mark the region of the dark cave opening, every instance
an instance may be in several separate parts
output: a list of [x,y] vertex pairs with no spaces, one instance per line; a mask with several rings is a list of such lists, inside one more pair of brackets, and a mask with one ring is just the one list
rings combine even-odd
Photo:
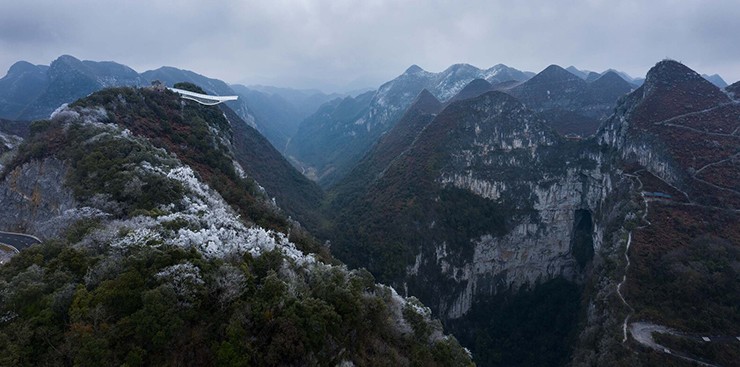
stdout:
[[574,216],[573,235],[571,241],[571,250],[573,255],[581,269],[592,259],[594,254],[593,241],[593,225],[592,216],[590,210],[582,209],[577,209]]

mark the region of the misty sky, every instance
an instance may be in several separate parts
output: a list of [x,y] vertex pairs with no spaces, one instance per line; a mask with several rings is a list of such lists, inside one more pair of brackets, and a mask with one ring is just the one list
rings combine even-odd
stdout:
[[140,72],[166,65],[187,69],[233,83],[319,88],[328,91],[373,87],[400,74],[412,63],[430,71],[440,71],[455,63],[469,63],[482,68],[501,63],[524,70],[538,72],[550,64],[600,71],[609,68],[621,69],[634,76],[642,76],[656,62],[665,58],[675,59],[701,73],[719,73],[729,83],[740,80],[740,0],[507,0],[332,0],[266,0],[262,1],[198,0],[128,0],[124,1],[90,0],[0,0],[0,77],[17,60],[47,65],[63,53],[82,59],[122,62]]

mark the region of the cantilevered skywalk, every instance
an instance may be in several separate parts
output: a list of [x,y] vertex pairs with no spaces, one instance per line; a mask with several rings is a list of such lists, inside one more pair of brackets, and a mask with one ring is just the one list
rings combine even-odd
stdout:
[[191,100],[199,103],[205,105],[216,105],[228,101],[237,100],[239,96],[215,96],[203,94],[175,88],[166,88],[171,91],[179,94],[181,98]]

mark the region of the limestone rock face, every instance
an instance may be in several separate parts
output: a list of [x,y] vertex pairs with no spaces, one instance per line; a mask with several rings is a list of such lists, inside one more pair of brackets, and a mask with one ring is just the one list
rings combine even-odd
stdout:
[[0,170],[1,172],[4,166],[12,157],[14,152],[12,151],[24,140],[17,136],[0,131]]
[[[358,209],[347,214],[349,219],[356,214],[368,223],[362,230],[382,232],[383,243],[388,243],[387,238],[401,238],[413,251],[404,273],[392,280],[411,294],[417,294],[445,319],[463,318],[475,301],[497,294],[501,291],[516,290],[560,277],[580,283],[585,279],[584,266],[601,244],[605,222],[602,204],[619,178],[595,141],[569,141],[562,138],[535,113],[507,94],[493,91],[474,98],[454,102],[417,128],[417,134],[404,149],[380,146],[374,152],[375,161],[391,152],[401,152],[392,159],[384,160],[388,166],[373,180]],[[368,239],[351,237],[351,242],[337,241],[334,248],[341,255],[359,253],[352,246]],[[583,221],[589,239],[584,249],[575,241],[577,228]],[[371,270],[381,274],[388,273],[384,265],[370,262]],[[380,212],[391,218],[375,218]],[[579,250],[585,254],[579,261]],[[357,266],[368,266],[358,261]],[[397,233],[399,227],[407,229]]]
[[[506,307],[559,282],[581,290],[568,295],[575,304],[587,305],[587,324],[580,334],[578,358],[589,359],[585,352],[600,349],[613,356],[622,343],[611,339],[629,311],[615,294],[618,283],[624,279],[627,234],[647,225],[645,204],[650,201],[651,222],[665,221],[662,226],[653,225],[634,241],[647,249],[691,245],[679,243],[697,235],[689,232],[705,226],[714,237],[722,227],[726,239],[737,239],[735,215],[740,201],[737,173],[738,136],[740,119],[732,88],[723,92],[680,63],[665,60],[652,69],[642,87],[623,97],[592,139],[562,138],[534,106],[496,90],[449,103],[439,113],[396,125],[415,127],[416,137],[404,130],[404,146],[379,144],[366,159],[388,164],[362,188],[359,180],[345,180],[336,198],[340,228],[350,234],[337,239],[331,248],[352,266],[367,266],[371,271],[426,303],[469,345],[478,347],[503,329],[510,320],[500,320],[528,312]],[[550,68],[551,79],[568,81],[564,90],[532,88],[531,101],[548,102],[547,108],[571,107],[583,82],[556,68]],[[642,283],[653,282],[652,289],[659,289],[660,283],[653,274],[636,280],[631,272],[633,290]],[[564,293],[563,288],[552,291],[537,300],[544,302]],[[644,251],[642,261],[653,261],[654,251]],[[611,74],[599,83],[621,82]],[[677,218],[686,219],[688,224],[674,229]],[[599,355],[597,365],[611,365]],[[640,271],[657,267],[654,261]],[[495,350],[495,340],[484,347]],[[542,78],[532,78],[529,88]],[[392,129],[388,136],[402,136]],[[560,101],[553,94],[566,95]],[[498,341],[511,339],[505,334]]]
[[[472,300],[481,295],[494,295],[499,289],[512,289],[561,276],[572,281],[581,281],[583,277],[573,253],[573,243],[577,211],[587,211],[592,222],[592,242],[594,251],[598,251],[602,241],[604,224],[600,216],[590,213],[600,213],[602,200],[612,191],[612,175],[602,174],[597,168],[589,176],[573,169],[569,169],[565,175],[554,180],[526,182],[534,197],[533,215],[520,217],[512,223],[512,229],[502,237],[488,233],[470,241],[474,249],[472,259],[461,267],[452,267],[446,264],[444,257],[439,260],[443,274],[450,276],[462,274],[455,279],[465,285],[464,289],[449,300],[445,306],[447,318],[457,318],[463,316],[470,308]],[[507,183],[465,179],[458,178],[448,184],[474,192],[484,197],[500,197],[512,194],[507,191]],[[481,191],[481,187],[497,188]]]
[[71,191],[63,184],[67,171],[66,165],[61,161],[55,158],[47,158],[42,160],[35,160],[17,167],[7,174],[5,178],[0,184],[0,204],[4,209],[4,213],[0,218],[0,229],[7,231],[13,231],[33,234],[40,238],[52,238],[58,236],[63,229],[81,217],[83,209],[79,209]]

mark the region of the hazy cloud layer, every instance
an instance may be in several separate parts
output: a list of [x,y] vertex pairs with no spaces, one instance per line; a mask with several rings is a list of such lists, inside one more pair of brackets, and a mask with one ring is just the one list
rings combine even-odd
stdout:
[[199,1],[191,0],[104,1],[88,0],[6,1],[0,15],[0,76],[18,59],[46,65],[61,54],[69,54],[81,59],[118,61],[140,71],[167,65],[188,69],[235,83],[256,83],[301,87],[318,87],[327,90],[373,86],[396,76],[413,63],[431,71],[439,71],[454,63],[466,62],[483,68],[502,63],[524,70],[539,71],[552,63],[599,71],[612,67],[640,77],[657,61],[669,57],[683,62],[701,73],[720,73],[729,84],[740,79],[740,4],[737,0],[632,0],[615,1],[587,0],[497,0],[330,0]]

